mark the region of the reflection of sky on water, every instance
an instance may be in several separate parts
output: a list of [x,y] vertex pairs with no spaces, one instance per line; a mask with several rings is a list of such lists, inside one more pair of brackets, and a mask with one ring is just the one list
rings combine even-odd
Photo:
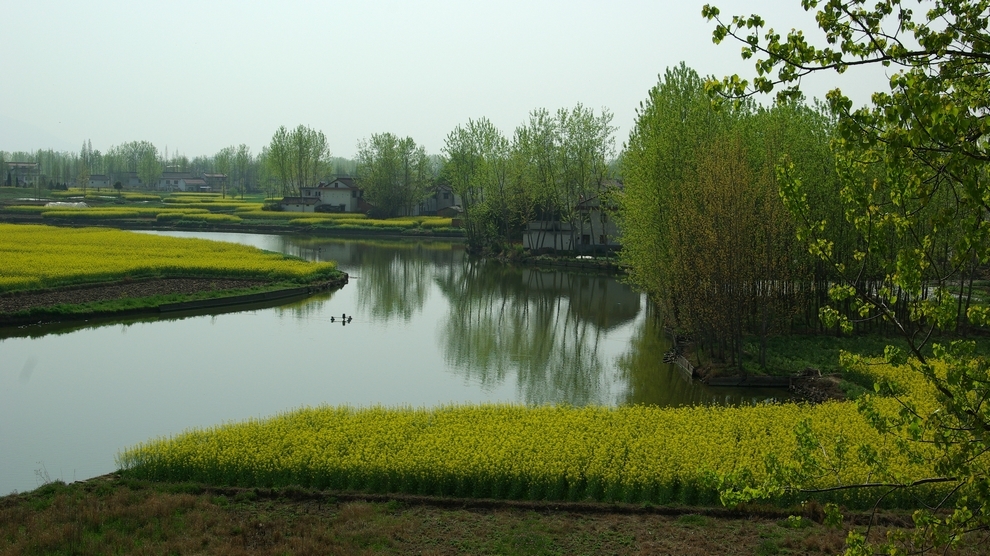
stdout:
[[[37,487],[36,470],[46,470],[51,479],[78,480],[113,470],[116,451],[151,438],[230,421],[269,416],[306,405],[413,406],[484,402],[597,404],[644,403],[715,403],[718,396],[685,382],[671,382],[669,367],[658,362],[665,347],[641,296],[612,278],[517,268],[468,259],[461,245],[451,243],[354,241],[244,234],[172,233],[233,241],[311,259],[335,260],[352,278],[345,288],[277,307],[257,306],[178,318],[62,324],[0,330],[0,493]],[[354,316],[350,324],[340,325],[341,314]]]

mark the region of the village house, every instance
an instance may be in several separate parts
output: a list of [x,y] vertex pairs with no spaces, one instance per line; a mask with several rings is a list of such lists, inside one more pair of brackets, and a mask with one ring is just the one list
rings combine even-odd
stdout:
[[524,248],[532,250],[572,251],[574,247],[574,237],[571,224],[557,220],[535,220],[528,223],[523,236],[523,244]]
[[221,190],[226,186],[228,175],[221,173],[204,173],[201,178],[205,180],[205,184],[209,186],[211,191],[216,191]]
[[339,177],[327,183],[322,182],[316,186],[300,187],[300,197],[284,197],[281,203],[282,209],[286,211],[309,212],[365,212],[369,207],[363,198],[363,192],[357,186],[353,177]]
[[34,184],[40,177],[39,164],[35,162],[18,162],[15,161],[6,163],[6,175],[4,179],[4,184],[8,186],[19,187],[23,187]]
[[91,188],[110,188],[111,186],[110,176],[100,174],[90,175],[88,186]]
[[[587,252],[614,250],[620,248],[619,231],[614,215],[615,210],[607,201],[603,207],[601,194],[580,200],[575,207],[575,218],[574,223],[557,220],[537,220],[528,223],[523,238],[523,247],[533,250],[568,251]],[[609,180],[601,190],[607,198],[609,192],[622,190],[623,185],[619,180]]]
[[439,184],[434,189],[429,196],[421,201],[417,207],[416,215],[431,216],[459,217],[462,211],[459,197],[453,191],[450,185],[444,184]]
[[160,191],[173,192],[177,191],[188,192],[211,192],[212,188],[203,177],[197,176],[193,174],[184,172],[163,172],[156,185],[156,189]]
[[[374,207],[365,200],[363,191],[352,177],[339,177],[327,183],[322,182],[316,186],[300,187],[300,196],[284,197],[280,203],[282,210],[302,212],[345,212],[366,213]],[[460,216],[461,212],[460,201],[449,185],[437,185],[428,197],[406,210],[406,216],[429,216],[436,215],[452,217]]]
[[315,198],[308,198],[295,196],[291,197],[288,196],[283,198],[280,204],[282,210],[289,212],[315,212],[316,207],[319,203],[319,199]]
[[135,188],[140,187],[144,185],[138,176],[136,172],[128,172],[123,175],[123,179],[121,179],[123,186],[130,188]]

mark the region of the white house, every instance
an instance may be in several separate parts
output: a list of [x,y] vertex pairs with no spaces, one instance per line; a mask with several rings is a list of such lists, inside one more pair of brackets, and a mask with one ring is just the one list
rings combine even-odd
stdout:
[[110,181],[110,177],[106,175],[96,174],[90,176],[88,187],[93,188],[109,188],[111,184]]
[[318,186],[300,187],[300,197],[285,197],[282,202],[283,210],[290,211],[313,212],[359,212],[362,204],[363,192],[357,187],[353,178],[347,177],[342,177],[335,179],[328,183],[321,182]]
[[204,178],[189,173],[181,172],[164,172],[159,179],[157,183],[157,189],[161,191],[205,192],[210,192],[212,189]]

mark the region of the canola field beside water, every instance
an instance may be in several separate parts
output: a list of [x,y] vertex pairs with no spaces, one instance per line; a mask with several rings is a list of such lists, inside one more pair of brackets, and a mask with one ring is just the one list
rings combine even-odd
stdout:
[[[773,454],[782,465],[796,465],[800,459],[795,431],[800,423],[811,426],[819,470],[804,487],[827,487],[862,482],[926,476],[933,470],[930,455],[920,446],[912,459],[894,449],[894,438],[880,434],[868,424],[853,402],[831,402],[815,405],[789,403],[739,407],[530,407],[507,405],[453,406],[430,409],[323,407],[298,409],[272,418],[222,425],[150,441],[119,453],[118,466],[140,478],[257,487],[285,486],[464,497],[707,504],[719,502],[719,478],[737,477],[741,485],[760,484],[768,474],[768,455]],[[876,501],[876,492],[851,490],[832,493],[823,499],[862,507]],[[922,378],[901,384],[925,408],[932,399]],[[887,380],[910,375],[886,365],[865,365],[859,370]],[[883,467],[870,466],[860,454],[861,445],[883,453]],[[878,408],[895,413],[898,404],[894,399],[879,399]],[[892,505],[917,503],[914,498],[887,498]]]
[[314,263],[241,245],[197,239],[165,237],[104,228],[65,228],[34,225],[0,224],[0,292],[45,288],[130,278],[187,276],[263,279],[306,282],[332,276],[336,271],[335,262]]
[[418,228],[426,230],[450,230],[453,225],[453,219],[449,217],[423,216],[382,219],[372,219],[361,213],[311,213],[268,211],[261,210],[261,203],[215,202],[211,199],[191,201],[181,200],[168,202],[162,207],[115,206],[89,207],[16,205],[2,208],[4,212],[14,214],[37,214],[47,220],[88,220],[155,219],[159,222],[175,221],[179,220],[218,223],[241,223],[245,221],[280,222],[295,225],[317,226],[329,228],[402,231]]

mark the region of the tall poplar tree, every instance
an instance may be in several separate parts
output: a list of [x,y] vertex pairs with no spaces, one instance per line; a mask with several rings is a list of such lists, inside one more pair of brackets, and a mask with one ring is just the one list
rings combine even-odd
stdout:
[[301,195],[301,187],[314,186],[322,179],[328,179],[332,170],[330,149],[325,135],[321,132],[300,124],[292,132],[281,125],[273,135],[267,151],[266,161],[272,174],[278,182],[283,196],[291,194]]
[[510,239],[511,215],[513,208],[510,178],[511,151],[508,139],[486,117],[478,120],[469,120],[466,125],[458,126],[447,136],[443,150],[446,174],[455,193],[462,198],[466,230],[470,246],[476,250],[490,247],[500,239],[508,243]]
[[357,183],[363,189],[366,200],[376,206],[382,216],[392,217],[410,213],[413,209],[428,193],[433,181],[433,172],[424,148],[416,145],[411,137],[402,138],[390,133],[373,134],[370,139],[358,143]]
[[142,183],[148,188],[154,188],[155,184],[162,174],[162,166],[159,160],[157,149],[149,143],[140,145],[139,159],[137,162],[137,174]]
[[649,294],[668,318],[676,322],[680,316],[677,302],[685,283],[678,274],[676,260],[679,254],[675,246],[683,244],[673,223],[674,213],[693,200],[680,187],[694,171],[698,161],[698,151],[727,127],[727,114],[716,114],[705,94],[701,77],[683,64],[667,69],[659,84],[650,90],[648,100],[638,108],[636,123],[630,135],[624,157],[623,173],[625,191],[621,199],[620,223],[623,247],[621,255],[631,280]]

